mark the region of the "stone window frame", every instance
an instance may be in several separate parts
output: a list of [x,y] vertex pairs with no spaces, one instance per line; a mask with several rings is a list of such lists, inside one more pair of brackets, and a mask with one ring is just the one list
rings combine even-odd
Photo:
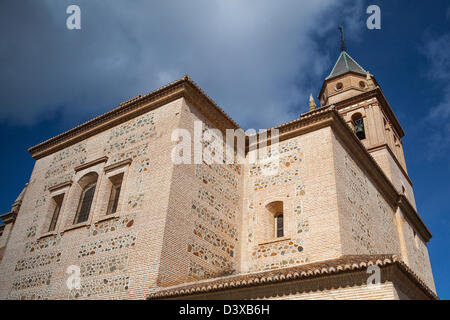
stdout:
[[[38,237],[38,239],[58,234],[63,228],[64,214],[67,207],[67,202],[69,190],[72,184],[72,181],[68,181],[50,188],[49,189],[50,193],[48,197],[51,201],[47,204],[46,213],[44,220],[40,227],[40,231]],[[59,214],[54,230],[50,231],[48,230],[50,225],[51,220],[53,216],[55,207],[53,198],[63,195],[63,197]]]
[[[126,200],[125,196],[127,193],[127,183],[128,179],[129,171],[132,162],[132,158],[111,165],[105,166],[103,169],[104,178],[99,186],[99,200],[97,204],[98,209],[96,210],[94,220],[93,218],[93,223],[97,223],[101,221],[117,218],[125,213]],[[108,205],[111,189],[111,184],[112,184],[110,179],[121,174],[123,174],[121,185],[121,189],[118,202],[118,207],[115,213],[107,214]]]
[[[75,174],[73,178],[74,184],[73,182],[68,191],[67,199],[64,212],[60,219],[63,224],[61,233],[67,232],[67,231],[84,227],[89,228],[93,222],[98,210],[97,203],[98,205],[99,192],[104,176],[104,170],[103,170],[108,159],[107,157],[102,157],[79,166],[75,168]],[[80,187],[79,183],[81,179],[88,175],[93,173],[97,174],[96,186],[94,194],[88,219],[85,221],[80,223],[74,224],[74,219],[77,212],[81,194],[80,191]]]

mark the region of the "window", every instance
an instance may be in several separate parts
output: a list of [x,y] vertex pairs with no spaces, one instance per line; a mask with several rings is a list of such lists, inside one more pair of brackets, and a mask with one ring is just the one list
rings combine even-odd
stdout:
[[355,133],[360,140],[362,140],[366,138],[364,124],[363,118],[362,118],[361,114],[358,113],[354,115],[353,114],[352,119],[354,127]]
[[56,229],[56,225],[59,217],[62,205],[62,204],[64,198],[64,194],[62,194],[53,198],[53,199],[55,206],[53,210],[53,212],[51,220],[49,227],[48,232],[54,231]]
[[75,224],[81,223],[87,221],[89,216],[90,211],[94,196],[95,193],[96,183],[86,186],[82,193],[75,218],[74,223]]
[[118,207],[121,188],[123,176],[123,173],[122,173],[118,175],[111,178],[110,177],[111,185],[111,190],[109,200],[108,202],[107,215],[112,214],[117,212]]
[[284,235],[284,225],[283,214],[279,214],[275,217],[276,221],[276,236],[277,238],[285,236]]
[[266,208],[264,216],[262,220],[263,224],[264,235],[263,237],[264,241],[268,241],[286,236],[285,235],[284,206],[283,201],[273,201],[266,205]]
[[79,201],[78,204],[74,219],[72,223],[76,224],[84,222],[88,220],[96,191],[96,187],[98,178],[98,174],[95,172],[90,172],[82,177],[75,186],[74,191],[75,189],[74,198],[79,197]]

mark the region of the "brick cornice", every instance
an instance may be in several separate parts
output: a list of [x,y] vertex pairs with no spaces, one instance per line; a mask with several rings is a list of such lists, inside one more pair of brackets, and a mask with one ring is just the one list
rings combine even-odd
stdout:
[[419,228],[419,233],[427,243],[430,239],[431,239],[432,235],[428,228],[426,226],[423,221],[418,214],[405,195],[401,194],[400,193],[398,200],[398,205],[402,210],[402,211],[406,216],[409,221],[415,226]]
[[407,180],[412,187],[413,185],[413,184],[408,174],[401,164],[400,163],[396,156],[394,154],[391,148],[388,144],[384,143],[370,148],[368,148],[368,150],[369,152],[376,151],[384,149],[387,149],[391,156],[394,161],[400,169]]
[[17,212],[11,211],[7,213],[5,213],[0,215],[0,219],[2,220],[5,225],[14,222],[17,216]]
[[387,114],[389,120],[392,122],[393,126],[400,138],[402,138],[405,134],[403,129],[393,111],[390,105],[385,97],[381,88],[379,86],[375,87],[375,88],[349,98],[335,103],[337,109],[358,103],[365,100],[372,98],[377,98],[381,105],[382,110]]
[[85,139],[129,120],[177,99],[183,97],[192,101],[197,100],[192,96],[200,97],[203,104],[200,110],[207,113],[214,113],[225,119],[229,128],[240,128],[209,96],[207,96],[187,75],[181,79],[175,81],[143,96],[140,95],[127,101],[122,103],[117,107],[82,124],[43,142],[28,149],[34,159],[39,159]]
[[[295,281],[324,278],[338,275],[353,274],[357,272],[366,271],[369,266],[376,265],[383,269],[390,271],[395,267],[402,272],[427,296],[431,299],[438,299],[435,293],[396,255],[355,255],[351,256],[343,256],[339,258],[318,262],[279,269],[254,273],[237,275],[219,278],[208,279],[197,283],[183,284],[153,292],[146,299],[157,299],[178,298],[215,292],[225,290],[232,290]],[[349,282],[352,282],[353,277],[349,276]],[[388,272],[388,277],[392,276],[392,272]]]

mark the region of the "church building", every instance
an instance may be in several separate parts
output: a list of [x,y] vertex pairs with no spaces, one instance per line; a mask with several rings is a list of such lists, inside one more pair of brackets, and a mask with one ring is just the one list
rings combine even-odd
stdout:
[[[0,215],[4,223],[0,228],[0,299],[437,299],[427,246],[431,235],[416,209],[412,182],[408,174],[402,143],[405,133],[374,76],[361,67],[343,47],[336,63],[323,82],[317,101],[310,95],[309,111],[286,123],[267,129],[269,136],[277,134],[277,148],[268,141],[247,135],[243,163],[174,163],[172,155],[177,142],[173,138],[173,131],[183,129],[195,137],[195,123],[202,122],[202,133],[214,128],[225,136],[227,129],[240,130],[239,125],[187,76],[152,92],[121,103],[114,109],[28,149],[35,162],[30,179],[8,213]],[[270,157],[265,161],[249,161],[251,149],[264,152]],[[200,146],[214,155],[216,151],[211,141],[203,139]]]

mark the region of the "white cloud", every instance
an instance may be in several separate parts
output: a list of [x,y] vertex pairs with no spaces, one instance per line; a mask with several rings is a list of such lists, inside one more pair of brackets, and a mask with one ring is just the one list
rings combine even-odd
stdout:
[[439,102],[431,108],[425,120],[431,132],[429,139],[429,149],[430,147],[429,159],[444,154],[450,150],[450,66],[450,57],[448,53],[450,52],[450,32],[431,39],[426,43],[423,51],[430,62],[430,69],[428,74],[431,79],[435,81],[436,85],[442,88],[442,95]]
[[0,111],[0,120],[8,120],[15,123],[33,123],[58,110],[66,117],[82,119],[105,111],[138,94],[144,94],[187,73],[228,113],[242,126],[268,127],[293,119],[306,110],[309,92],[318,93],[323,74],[331,68],[339,52],[317,46],[317,39],[326,36],[333,49],[338,47],[338,25],[345,22],[347,39],[356,41],[364,27],[362,1],[315,0],[311,1],[286,0],[282,2],[269,0],[251,1],[238,0],[144,1],[112,1],[78,0],[82,15],[80,31],[70,31],[65,28],[66,8],[71,1],[27,1],[3,3],[0,12],[0,56],[3,71],[0,75],[0,92],[3,99]]

